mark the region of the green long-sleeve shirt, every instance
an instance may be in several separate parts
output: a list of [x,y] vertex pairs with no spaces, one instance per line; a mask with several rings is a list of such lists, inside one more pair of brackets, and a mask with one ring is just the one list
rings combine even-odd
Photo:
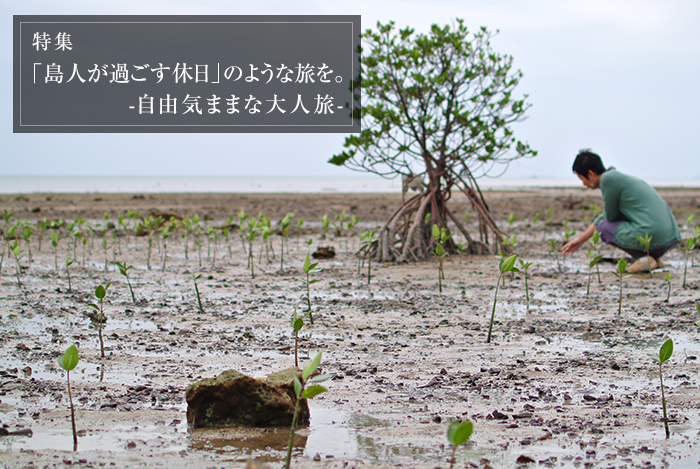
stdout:
[[605,219],[610,222],[622,222],[616,227],[614,235],[616,245],[629,249],[644,250],[644,248],[635,237],[639,236],[643,237],[648,233],[651,237],[651,248],[658,248],[681,240],[680,233],[675,219],[669,207],[657,192],[646,182],[638,178],[624,174],[614,169],[609,169],[601,175],[599,187],[601,189],[604,203],[604,212],[593,221],[596,227],[601,220]]

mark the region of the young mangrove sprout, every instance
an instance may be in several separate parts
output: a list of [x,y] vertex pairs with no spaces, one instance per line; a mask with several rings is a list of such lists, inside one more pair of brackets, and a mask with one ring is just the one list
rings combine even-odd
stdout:
[[197,281],[200,277],[201,278],[202,274],[197,274],[199,275],[193,276],[193,278],[194,286],[196,294],[200,313],[204,314],[204,311],[198,286]]
[[[302,233],[304,222],[305,224],[305,217],[301,217],[297,222],[296,228],[296,232],[300,235]],[[297,236],[297,250],[299,250],[301,236]]]
[[[636,238],[638,241],[644,248],[647,257],[650,257],[650,247],[652,236],[651,236],[647,233],[645,233],[644,237],[638,236]],[[652,272],[650,268],[649,273],[649,278],[652,278]]]
[[66,255],[65,264],[65,268],[67,276],[68,284],[68,291],[71,292],[72,290],[71,280],[70,273],[70,267],[74,262],[74,260],[70,259],[70,255]]
[[311,324],[314,324],[312,313],[311,303],[310,296],[310,285],[316,283],[320,281],[319,279],[310,279],[310,275],[317,272],[319,272],[322,270],[318,266],[318,262],[311,264],[309,255],[306,255],[303,265],[303,270],[306,276],[305,281],[306,290],[307,294],[307,307],[308,305],[307,314],[310,319]]
[[134,267],[131,265],[127,265],[126,261],[123,263],[115,262],[115,264],[119,270],[121,275],[125,277],[130,291],[133,303],[136,303],[135,295],[132,286],[130,282],[129,273],[128,271]]
[[368,286],[371,282],[371,251],[372,245],[375,240],[376,230],[368,230],[361,234],[361,243],[366,247],[366,253],[368,261],[368,275],[367,273],[368,281]]
[[55,264],[55,270],[58,270],[57,257],[58,244],[59,242],[62,238],[56,231],[52,230],[50,232],[51,239],[51,243],[54,250]]
[[690,237],[686,242],[684,246],[681,242],[680,246],[681,250],[685,253],[685,259],[683,280],[682,287],[685,288],[686,284],[687,270],[689,257],[696,245],[698,240],[699,239],[695,237]]
[[617,264],[617,269],[612,273],[619,279],[619,300],[618,315],[621,314],[622,296],[623,279],[629,277],[629,275],[625,275],[626,270],[627,266],[627,261],[624,259],[620,259]]
[[70,384],[70,372],[78,365],[79,357],[77,348],[74,344],[69,346],[65,353],[58,357],[58,365],[66,371],[67,383],[67,389],[69,400],[71,416],[71,420],[73,439],[73,451],[77,451],[78,440],[75,421],[75,415]]
[[522,259],[518,259],[519,264],[520,262],[521,267],[521,271],[523,272],[525,280],[527,310],[529,310],[529,298],[528,275],[528,271],[533,262],[526,262]]
[[500,273],[496,285],[494,300],[487,338],[487,343],[491,343],[492,329],[495,315],[497,299],[498,290],[501,279],[505,273],[510,272],[519,272],[519,269],[515,265],[518,256],[514,254],[507,258],[501,257],[499,261],[499,269]]
[[473,425],[471,421],[468,420],[464,422],[454,421],[450,423],[447,432],[447,438],[452,448],[452,453],[450,459],[450,469],[454,467],[456,449],[458,445],[466,444],[473,430]]
[[94,303],[89,303],[89,306],[93,307],[96,311],[90,317],[94,325],[98,330],[98,334],[100,345],[101,358],[105,358],[103,336],[102,331],[107,321],[107,319],[104,313],[104,300],[107,290],[111,284],[111,281],[105,285],[97,285],[95,292],[95,296],[99,301],[99,306]]
[[667,297],[665,301],[665,302],[669,303],[670,301],[672,283],[671,282],[672,276],[670,273],[666,273],[665,276],[665,281],[667,285],[668,288],[667,293]]
[[561,268],[558,255],[559,250],[558,249],[556,240],[553,239],[549,241],[550,250],[548,251],[550,254],[554,254],[556,260],[558,273],[559,272],[561,272]]
[[327,236],[330,229],[330,223],[331,221],[327,214],[325,214],[320,218],[322,234],[320,238],[320,239],[325,240],[327,239]]
[[24,251],[20,249],[20,246],[16,240],[15,240],[13,244],[10,249],[14,256],[15,260],[16,276],[18,287],[22,287],[20,276],[21,269],[20,264],[20,260]]
[[[599,253],[599,249],[600,233],[596,230],[593,235],[589,242],[592,248],[596,255]],[[599,284],[603,283],[602,282],[600,272],[599,264],[596,260],[595,268],[596,266],[597,275]]]
[[595,251],[588,249],[585,254],[588,261],[588,267],[587,290],[586,295],[589,295],[590,291],[590,286],[592,271],[593,267],[598,265],[598,263],[603,256],[599,254],[598,255]]
[[667,440],[670,436],[670,432],[668,424],[667,412],[666,405],[663,381],[662,364],[666,361],[672,356],[673,350],[673,343],[672,339],[668,339],[661,347],[659,351],[659,357],[657,361],[659,365],[659,371],[661,392],[663,413],[665,431]]
[[444,247],[444,245],[450,237],[446,227],[440,228],[437,224],[433,224],[432,229],[432,235],[436,242],[434,254],[438,259],[439,264],[438,277],[439,293],[442,294],[442,281],[444,278],[444,272],[443,268],[444,258],[447,257],[447,252]]
[[[283,219],[277,223],[280,229],[281,239],[281,246],[280,267],[280,271],[284,272],[284,246],[286,240],[288,247],[289,228],[292,222],[292,218],[296,215],[293,213],[287,213]],[[289,249],[289,247],[286,248]]]
[[327,374],[311,377],[318,367],[321,360],[322,352],[319,352],[313,359],[303,370],[301,376],[301,380],[296,374],[294,377],[294,390],[296,398],[292,423],[290,429],[290,435],[285,464],[285,469],[290,468],[294,437],[299,409],[301,399],[310,399],[322,393],[327,391],[327,389],[317,384],[330,379],[332,375]]
[[161,229],[161,236],[163,248],[162,259],[162,267],[160,271],[165,272],[166,267],[167,253],[167,245],[166,241],[167,241],[170,235],[170,226],[166,226]]
[[108,249],[113,245],[109,243],[108,243],[106,237],[103,237],[102,246],[104,253],[104,271],[108,271]]
[[20,234],[22,238],[25,242],[27,246],[27,250],[28,260],[31,265],[33,257],[32,256],[31,245],[30,241],[31,237],[34,232],[31,226],[27,224],[25,224],[21,233]]
[[291,321],[291,325],[294,332],[295,343],[294,347],[295,359],[295,366],[298,367],[298,345],[299,339],[298,335],[299,331],[303,328],[304,324],[304,318],[308,317],[310,313],[309,311],[304,315],[300,317],[297,316],[297,312],[295,307]]

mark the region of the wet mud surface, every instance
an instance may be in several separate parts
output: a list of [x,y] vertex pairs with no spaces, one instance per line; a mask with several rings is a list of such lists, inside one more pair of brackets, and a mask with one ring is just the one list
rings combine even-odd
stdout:
[[[337,257],[319,262],[318,282],[310,286],[314,323],[301,329],[300,359],[303,364],[322,349],[322,371],[336,376],[326,384],[329,390],[311,402],[311,426],[298,431],[293,467],[449,467],[445,433],[450,420],[467,418],[475,422],[470,444],[458,450],[457,467],[697,468],[700,460],[700,331],[695,303],[700,301],[700,265],[689,261],[685,288],[681,288],[685,259],[678,249],[664,257],[665,267],[652,275],[637,275],[624,279],[622,313],[618,315],[619,288],[611,264],[600,264],[601,284],[594,273],[587,296],[588,265],[582,251],[558,262],[549,251],[549,239],[564,240],[563,219],[579,234],[600,198],[586,191],[545,191],[486,193],[503,231],[517,235],[516,253],[530,262],[528,307],[523,273],[508,276],[499,288],[492,344],[485,344],[499,270],[493,256],[453,256],[446,260],[442,294],[438,293],[436,260],[408,265],[374,264],[369,286],[366,265],[358,272],[358,236],[321,239],[318,220],[324,212],[333,217],[345,208],[360,217],[359,231],[376,226],[400,204],[400,195],[193,196],[53,195],[2,196],[0,204],[21,219],[81,217],[101,224],[106,210],[113,220],[122,209],[203,216],[203,227],[218,226],[237,210],[264,211],[275,222],[291,211],[308,216],[305,230],[292,236],[280,271],[279,236],[272,236],[275,256],[268,261],[259,237],[255,243],[256,277],[251,277],[237,232],[208,249],[205,237],[200,258],[190,239],[188,258],[179,234],[168,240],[166,270],[162,271],[162,251],[154,244],[151,271],[146,267],[146,237],[120,237],[107,257],[135,265],[129,274],[137,300],[134,304],[124,278],[111,264],[105,272],[101,235],[71,267],[71,292],[61,262],[72,245],[66,238],[58,244],[59,271],[54,268],[54,252],[46,236],[40,249],[32,239],[32,262],[25,253],[18,287],[13,259],[5,257],[0,278],[0,419],[3,429],[21,434],[0,437],[0,467],[243,467],[251,457],[281,468],[289,431],[284,428],[191,430],[186,425],[184,389],[191,383],[231,368],[256,377],[294,365],[291,314],[306,310],[306,290],[301,266],[309,246],[335,246]],[[73,453],[65,375],[55,360],[72,343],[78,344],[81,360],[71,376],[79,437],[78,451]],[[111,281],[106,300],[105,359],[101,359],[98,335],[87,315],[96,285]],[[674,355],[663,367],[672,437],[664,439],[658,366],[652,359],[665,339],[674,339]],[[675,190],[662,193],[681,222],[690,213],[700,213],[700,192]],[[198,283],[204,311],[199,310],[192,278],[201,273]],[[606,258],[620,256],[613,248],[601,249]],[[520,218],[510,225],[504,218],[511,212]],[[672,274],[670,302],[665,277]],[[532,217],[539,209],[543,217],[534,223]]]

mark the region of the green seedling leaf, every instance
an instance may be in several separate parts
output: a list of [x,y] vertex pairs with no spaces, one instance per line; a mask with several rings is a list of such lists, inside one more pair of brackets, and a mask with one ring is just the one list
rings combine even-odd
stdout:
[[440,229],[438,225],[437,224],[433,224],[432,227],[432,236],[437,239],[441,238],[440,237]]
[[322,281],[319,279],[313,279],[309,281],[309,285]]
[[88,303],[88,306],[92,307],[98,311],[99,311],[99,306],[93,303]]
[[304,322],[302,318],[297,318],[293,320],[292,325],[294,331],[298,331],[301,330],[304,325]]
[[617,266],[617,273],[621,275],[625,273],[627,266],[627,261],[623,258],[619,260]]
[[302,392],[303,387],[298,377],[299,376],[294,375],[294,388],[296,397],[299,398]]
[[468,420],[464,422],[455,421],[451,422],[447,432],[447,438],[451,445],[456,446],[466,443],[472,433],[473,429],[473,424]]
[[662,364],[666,361],[672,356],[673,350],[673,343],[672,339],[668,339],[661,347],[659,353],[659,363]]
[[58,365],[62,368],[67,371],[71,371],[77,366],[79,359],[79,355],[77,347],[73,344],[74,345],[69,346],[65,353],[58,358]]
[[313,384],[314,383],[319,383],[327,380],[333,377],[333,375],[331,374],[322,374],[324,375],[319,375],[312,377],[308,379],[307,383]]
[[95,296],[99,299],[101,300],[105,298],[107,289],[108,289],[111,284],[111,282],[110,282],[105,285],[100,285],[96,288],[95,292]]
[[307,364],[302,373],[302,379],[304,382],[315,372],[319,365],[321,360],[322,354],[321,350],[312,360],[309,364]]
[[327,391],[327,389],[322,386],[318,385],[317,385],[304,389],[301,394],[300,398],[305,399],[310,399],[322,393]]
[[514,266],[517,259],[517,255],[513,254],[507,258],[501,258],[499,265],[499,270],[503,273],[505,273],[517,270]]
[[595,255],[590,261],[589,266],[590,268],[594,267],[603,256],[604,255]]

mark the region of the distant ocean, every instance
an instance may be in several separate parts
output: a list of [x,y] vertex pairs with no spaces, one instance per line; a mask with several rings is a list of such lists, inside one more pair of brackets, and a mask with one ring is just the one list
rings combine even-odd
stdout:
[[[377,177],[258,177],[50,177],[0,176],[0,193],[8,194],[23,193],[182,193],[190,192],[203,193],[389,193],[401,191],[401,179],[388,180]],[[562,179],[530,178],[529,179],[483,178],[478,181],[482,190],[511,190],[527,188],[583,187],[575,177]],[[679,187],[700,188],[700,179],[679,180],[647,180],[656,187]]]

